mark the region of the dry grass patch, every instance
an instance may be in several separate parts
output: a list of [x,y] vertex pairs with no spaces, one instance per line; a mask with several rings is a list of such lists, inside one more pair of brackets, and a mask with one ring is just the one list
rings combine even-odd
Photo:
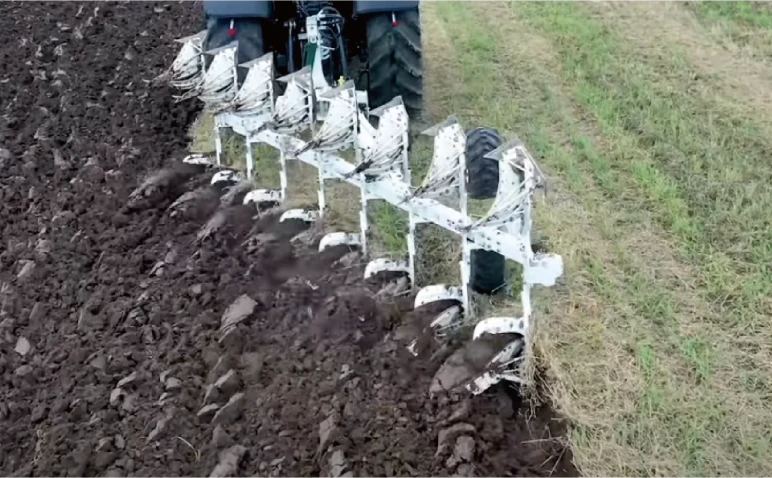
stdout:
[[[751,116],[763,126],[768,134],[772,133],[772,90],[768,87],[772,82],[772,62],[768,61],[769,55],[747,55],[742,53],[742,49],[730,41],[718,44],[709,24],[700,23],[700,18],[717,8],[720,13],[726,8],[732,10],[744,2],[698,2],[689,4],[681,2],[595,2],[587,4],[610,27],[633,43],[652,66],[662,65],[661,73],[666,75],[675,73],[670,66],[675,62],[685,62],[692,69],[695,75],[688,87],[719,103],[725,108],[738,110],[742,114]],[[772,22],[763,40],[768,52],[772,55]],[[754,31],[751,36],[755,39],[760,33]],[[752,33],[745,27],[745,33]]]
[[689,1],[677,3],[690,9],[696,16],[710,34],[721,46],[738,55],[761,61],[768,61],[772,52],[772,9],[770,3],[765,1],[722,1],[700,2]]
[[[437,10],[452,33],[458,65],[466,74],[456,100],[474,101],[485,122],[519,134],[558,180],[559,202],[538,210],[536,216],[552,247],[566,258],[566,289],[539,292],[554,302],[542,304],[537,345],[548,368],[553,397],[575,424],[572,434],[577,465],[592,475],[658,474],[757,473],[770,469],[763,452],[770,442],[757,417],[769,417],[762,390],[727,386],[758,370],[737,365],[767,352],[742,346],[744,340],[762,344],[768,335],[765,329],[725,328],[735,320],[756,322],[766,294],[747,294],[729,304],[715,302],[746,273],[746,291],[767,287],[753,268],[741,267],[734,254],[744,249],[721,250],[715,243],[718,224],[724,222],[723,233],[748,237],[744,229],[764,228],[751,218],[759,209],[739,211],[748,218],[741,222],[712,204],[705,210],[704,193],[715,186],[717,195],[744,194],[729,178],[742,172],[748,163],[765,156],[749,123],[711,98],[679,83],[693,72],[677,55],[672,62],[654,61],[625,35],[615,36],[614,22],[597,21],[586,4],[517,2],[511,5],[500,3],[438,4]],[[732,414],[738,403],[753,415],[739,419]],[[745,253],[764,254],[760,243],[751,243]],[[707,162],[709,170],[698,169],[697,157]],[[471,24],[463,18],[479,18],[483,24]],[[672,59],[664,44],[661,59]],[[748,152],[736,161],[738,148]]]

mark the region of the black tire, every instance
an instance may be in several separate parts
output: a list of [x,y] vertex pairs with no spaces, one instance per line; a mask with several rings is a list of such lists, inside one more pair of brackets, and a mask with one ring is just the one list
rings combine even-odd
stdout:
[[493,251],[478,249],[471,251],[470,284],[471,288],[476,292],[483,294],[492,294],[505,291],[506,280],[505,267],[505,257]]
[[[260,57],[265,54],[265,49],[262,24],[259,18],[233,18],[234,36],[230,36],[231,19],[227,18],[207,18],[207,32],[203,45],[205,51],[225,46],[238,40],[237,65]],[[238,68],[239,84],[243,82],[247,72],[242,68]],[[208,68],[212,58],[205,55],[205,67]]]
[[423,110],[423,71],[420,15],[417,8],[393,13],[398,24],[392,25],[392,12],[374,14],[366,19],[367,71],[359,77],[358,88],[368,91],[369,108],[373,109],[387,103],[397,96],[401,96],[411,120],[421,118]]
[[[467,132],[467,139],[466,156],[468,173],[467,178],[467,192],[469,197],[473,199],[486,199],[495,197],[498,189],[499,171],[499,162],[483,156],[501,146],[502,140],[497,130],[491,128],[481,127]],[[505,257],[495,252],[477,249],[472,251],[470,261],[470,285],[473,290],[479,293],[488,294],[503,291],[506,283],[505,264]]]
[[471,199],[487,199],[495,197],[498,189],[499,173],[499,165],[497,160],[485,158],[485,155],[498,148],[502,145],[502,140],[497,130],[485,127],[478,127],[467,132],[467,140],[466,153],[468,174],[467,179],[467,193]]

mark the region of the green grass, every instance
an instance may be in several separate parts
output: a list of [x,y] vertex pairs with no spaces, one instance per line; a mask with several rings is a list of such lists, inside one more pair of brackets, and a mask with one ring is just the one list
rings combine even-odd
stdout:
[[[763,394],[737,394],[725,384],[754,371],[751,366],[737,364],[756,354],[743,349],[743,342],[768,339],[763,327],[768,311],[770,243],[761,239],[770,226],[770,144],[753,119],[716,101],[708,84],[694,85],[695,71],[681,52],[662,44],[662,56],[644,56],[609,22],[581,4],[560,2],[515,2],[485,17],[484,9],[495,7],[443,2],[434,6],[451,41],[462,81],[447,108],[474,110],[476,120],[520,135],[584,213],[594,234],[577,231],[569,216],[544,224],[550,237],[568,236],[575,241],[563,244],[568,255],[567,278],[571,292],[595,303],[603,317],[577,316],[577,329],[547,317],[544,322],[557,347],[543,349],[569,391],[562,404],[575,423],[573,436],[578,463],[590,474],[653,474],[759,473],[772,469],[762,455],[736,456],[737,448],[766,449],[768,433],[754,420],[737,419],[732,413],[739,402],[754,408],[758,416],[771,417]],[[538,53],[513,46],[523,42],[542,48]],[[632,365],[609,372],[612,360]],[[617,393],[601,400],[610,383]],[[618,351],[604,356],[598,345]],[[637,237],[654,238],[658,243],[647,243]],[[593,365],[607,371],[599,375]]]
[[772,49],[769,42],[772,37],[772,8],[768,2],[730,1],[700,1],[687,3],[690,8],[704,25],[716,34],[717,39],[727,46],[735,46],[747,51],[748,56],[767,62]]
[[[252,158],[256,173],[255,182],[258,187],[280,187],[278,153],[267,145],[253,144]],[[190,151],[214,155],[215,148],[213,116],[204,112],[192,126],[190,132],[191,140]],[[230,166],[246,172],[246,145],[243,137],[224,129],[220,131],[222,144],[222,155],[221,159],[226,166]]]
[[726,254],[729,268],[704,276],[713,300],[735,299],[730,310],[738,323],[744,323],[765,312],[759,300],[772,290],[772,280],[766,272],[772,261],[772,243],[763,239],[772,224],[772,190],[763,186],[772,180],[772,167],[767,159],[772,151],[772,143],[761,135],[752,121],[731,111],[722,111],[707,99],[688,92],[692,69],[687,65],[657,65],[669,71],[666,76],[636,57],[634,45],[625,45],[622,37],[614,34],[575,4],[552,2],[515,4],[514,8],[558,45],[562,66],[579,104],[593,115],[604,134],[613,139],[610,163],[599,165],[600,159],[591,160],[598,184],[612,193],[618,193],[609,183],[609,177],[616,174],[620,181],[633,182],[649,201],[648,206],[679,241],[687,255],[697,264]]
[[755,28],[772,29],[772,9],[767,2],[731,1],[709,1],[707,2],[690,2],[689,4],[702,20],[713,22],[723,22],[734,23],[733,27],[739,32],[745,29],[745,33],[741,36],[748,36],[748,28]]

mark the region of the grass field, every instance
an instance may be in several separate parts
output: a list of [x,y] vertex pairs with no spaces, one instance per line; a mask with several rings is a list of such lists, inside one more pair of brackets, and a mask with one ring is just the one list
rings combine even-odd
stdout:
[[[772,9],[761,2],[591,2],[424,2],[422,9],[429,112],[437,121],[454,112],[466,126],[496,126],[507,137],[520,136],[543,167],[550,181],[550,196],[538,201],[535,219],[553,251],[564,256],[566,278],[557,288],[536,290],[538,333],[536,356],[546,373],[548,397],[571,424],[570,438],[577,466],[587,475],[770,475],[772,468],[772,334],[768,324],[772,306]],[[399,227],[386,234],[386,249],[398,247]],[[380,222],[386,231],[394,219],[384,212]]]

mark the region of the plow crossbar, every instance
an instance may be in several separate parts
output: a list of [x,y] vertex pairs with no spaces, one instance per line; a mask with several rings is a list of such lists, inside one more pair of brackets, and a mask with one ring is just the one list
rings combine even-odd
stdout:
[[[297,155],[297,159],[318,169],[322,169],[327,177],[343,180],[356,187],[363,189],[372,197],[384,200],[406,212],[412,212],[420,221],[434,224],[459,235],[475,222],[470,218],[432,198],[408,198],[412,192],[408,184],[401,179],[391,176],[381,176],[376,180],[367,182],[352,173],[357,166],[332,153],[320,153],[309,150]],[[483,227],[467,232],[467,239],[480,248],[495,251],[509,259],[525,265],[529,260],[526,250],[530,249],[530,242],[526,243],[522,237],[492,228]],[[277,149],[287,148],[293,150],[305,148],[307,143],[292,136],[266,130],[249,137],[250,142],[267,144]],[[554,285],[553,282],[540,285]]]

